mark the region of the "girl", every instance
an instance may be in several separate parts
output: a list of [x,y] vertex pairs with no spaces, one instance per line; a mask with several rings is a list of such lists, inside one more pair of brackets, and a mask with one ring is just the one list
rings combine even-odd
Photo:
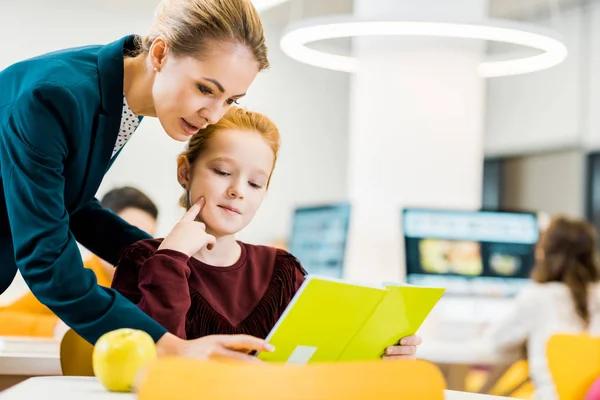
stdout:
[[535,399],[553,400],[557,398],[551,376],[547,366],[546,351],[546,342],[554,333],[574,333],[587,332],[593,335],[600,335],[600,288],[597,283],[600,278],[598,267],[595,229],[587,222],[558,217],[553,219],[541,238],[536,255],[537,262],[532,274],[535,285],[523,290],[516,300],[513,310],[489,329],[489,343],[499,351],[517,351],[526,345],[530,373],[535,389]]
[[[266,195],[279,150],[279,132],[272,122],[260,114],[232,108],[218,123],[210,126],[191,139],[186,151],[178,158],[178,181],[185,190],[181,203],[189,210],[164,240],[145,240],[136,243],[125,250],[118,265],[112,286],[171,332],[181,338],[205,340],[212,342],[226,340],[230,334],[242,334],[262,338],[266,337],[304,280],[305,272],[297,259],[285,251],[269,247],[251,245],[237,241],[234,236],[251,221]],[[392,346],[386,350],[386,359],[414,355],[421,338],[414,336],[405,339],[406,346]],[[207,357],[226,357],[244,360],[255,360],[237,348],[215,348]]]
[[[0,72],[0,294],[9,286],[18,268],[36,298],[85,339],[93,344],[105,332],[125,327],[145,330],[156,340],[159,355],[177,354],[181,347],[175,345],[175,337],[115,291],[99,286],[92,271],[84,269],[76,241],[111,264],[115,264],[123,248],[150,235],[131,226],[101,206],[94,197],[105,174],[144,117],[157,117],[168,136],[178,141],[185,141],[209,124],[216,123],[231,104],[242,98],[258,73],[269,65],[261,21],[250,0],[163,0],[157,11],[155,23],[146,37],[128,36],[104,46],[91,46],[62,50],[20,62]],[[202,342],[187,344],[201,353]],[[231,337],[231,341],[246,339]]]

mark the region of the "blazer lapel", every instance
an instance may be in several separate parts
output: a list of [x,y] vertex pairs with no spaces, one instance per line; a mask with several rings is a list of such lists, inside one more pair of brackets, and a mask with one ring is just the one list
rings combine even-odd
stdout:
[[112,152],[118,136],[120,125],[123,101],[123,82],[124,74],[123,51],[125,46],[133,40],[134,36],[128,36],[105,46],[99,51],[98,60],[98,66],[101,106],[95,125],[88,172],[83,195],[84,200],[93,198],[97,191],[110,164]]

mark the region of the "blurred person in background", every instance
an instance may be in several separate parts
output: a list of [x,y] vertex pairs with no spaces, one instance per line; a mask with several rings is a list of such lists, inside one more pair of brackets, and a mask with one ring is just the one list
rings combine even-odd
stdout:
[[488,328],[486,340],[498,352],[513,352],[526,348],[530,376],[535,389],[535,399],[556,400],[557,395],[547,363],[546,350],[546,343],[552,335],[560,333],[572,334],[585,333],[600,335],[600,297],[598,253],[596,247],[596,230],[592,225],[584,221],[559,216],[553,218],[542,234],[536,250],[536,264],[532,272],[533,285],[523,289],[516,299],[514,307],[508,314]]
[[[68,329],[50,309],[37,300],[33,293],[29,292],[6,307],[0,307],[0,336],[25,336],[48,337],[59,336]],[[127,222],[152,236],[155,235],[158,210],[156,206],[149,197],[139,190],[131,187],[122,187],[108,191],[101,201],[101,205],[116,214]],[[114,266],[96,256],[96,254],[84,261],[84,267],[93,271],[100,286],[110,287],[115,270]],[[95,228],[91,225],[90,230]]]

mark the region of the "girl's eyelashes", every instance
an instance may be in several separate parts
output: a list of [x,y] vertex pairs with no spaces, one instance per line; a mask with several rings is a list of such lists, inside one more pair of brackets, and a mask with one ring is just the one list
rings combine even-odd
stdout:
[[226,172],[216,168],[212,170],[218,175],[223,176],[229,176],[230,174]]

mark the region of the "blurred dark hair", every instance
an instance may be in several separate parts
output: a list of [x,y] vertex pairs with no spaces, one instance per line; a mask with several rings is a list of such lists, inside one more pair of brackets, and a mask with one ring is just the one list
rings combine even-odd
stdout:
[[590,224],[584,221],[571,219],[560,216],[552,219],[548,227],[542,235],[538,247],[543,256],[537,262],[532,272],[533,280],[540,283],[553,282],[562,282],[569,287],[578,314],[587,325],[590,321],[590,313],[588,307],[589,288],[590,284],[599,281],[598,255],[596,247],[596,229]]
[[138,209],[147,213],[155,219],[158,219],[158,211],[157,207],[151,199],[141,191],[132,187],[123,187],[119,188],[116,188],[106,193],[100,202],[102,206],[109,209],[117,214],[128,208],[133,208]]

